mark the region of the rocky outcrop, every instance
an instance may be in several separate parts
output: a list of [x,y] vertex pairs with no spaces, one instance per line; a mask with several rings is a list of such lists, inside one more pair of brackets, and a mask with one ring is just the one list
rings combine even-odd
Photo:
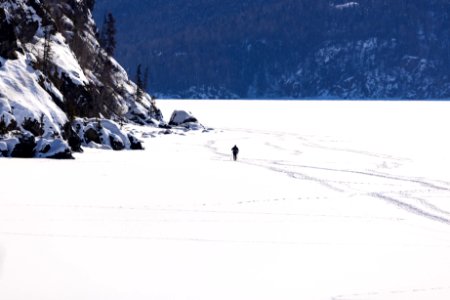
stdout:
[[89,119],[87,118],[83,119],[79,118],[72,122],[72,127],[79,138],[83,146],[90,147],[114,150],[122,150],[126,149],[131,150],[140,150],[144,149],[140,140],[131,133],[128,133],[121,129],[119,124],[113,121],[105,119],[93,118]]
[[[147,93],[141,93],[137,98],[137,85],[130,80],[125,70],[100,45],[96,37],[97,29],[90,10],[92,5],[85,1],[71,0],[1,0],[0,6],[0,128],[1,156],[60,158],[71,158],[72,151],[81,152],[83,147],[102,145],[104,148],[116,150],[144,148],[137,138],[129,138],[127,134],[119,130],[114,120],[123,123],[131,122],[146,125],[158,126],[165,124],[162,115],[155,102]],[[74,127],[82,123],[82,129]],[[75,119],[84,121],[68,122]],[[97,128],[95,124],[100,124],[101,128]]]
[[67,142],[59,138],[52,138],[50,139],[42,137],[37,138],[29,132],[12,131],[5,136],[0,137],[0,157],[29,158],[41,158],[64,159],[73,159],[72,152]]

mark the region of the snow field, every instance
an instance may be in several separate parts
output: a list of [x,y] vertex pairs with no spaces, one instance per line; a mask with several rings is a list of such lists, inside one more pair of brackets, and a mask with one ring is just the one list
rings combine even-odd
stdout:
[[[135,127],[130,129],[155,136],[145,139],[146,150],[117,152],[88,149],[74,161],[0,159],[0,298],[5,300],[34,299],[134,299],[316,299],[320,300],[393,299],[448,299],[450,295],[450,203],[450,180],[447,175],[449,146],[445,139],[445,129],[449,128],[448,103],[399,102],[181,101],[160,100],[158,104],[167,119],[174,109],[188,109],[206,126],[215,128],[213,132],[159,135],[155,129]],[[238,162],[232,162],[230,149],[236,143],[241,150]]]

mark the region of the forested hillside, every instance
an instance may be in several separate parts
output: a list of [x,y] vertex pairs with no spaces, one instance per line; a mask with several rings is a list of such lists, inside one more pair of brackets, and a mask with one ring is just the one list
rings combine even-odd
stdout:
[[117,58],[133,74],[138,64],[149,68],[149,88],[158,94],[178,97],[311,98],[448,98],[450,94],[450,80],[447,69],[450,61],[450,2],[446,0],[362,0],[353,2],[322,0],[251,0],[243,1],[197,0],[147,1],[97,0],[93,12],[100,25],[106,12],[111,11],[117,21],[118,35]]

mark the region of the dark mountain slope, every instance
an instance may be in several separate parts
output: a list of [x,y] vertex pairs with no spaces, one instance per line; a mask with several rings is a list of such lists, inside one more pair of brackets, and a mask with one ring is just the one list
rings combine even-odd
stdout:
[[251,0],[243,1],[197,0],[147,1],[97,0],[94,13],[100,25],[106,11],[111,11],[117,19],[118,31],[118,58],[132,74],[139,63],[149,67],[150,73],[149,85],[152,90],[164,95],[186,97],[272,97],[317,98],[448,98],[450,94],[450,80],[447,70],[450,60],[450,3],[446,0],[399,0],[395,1],[379,0],[342,1],[314,0]]

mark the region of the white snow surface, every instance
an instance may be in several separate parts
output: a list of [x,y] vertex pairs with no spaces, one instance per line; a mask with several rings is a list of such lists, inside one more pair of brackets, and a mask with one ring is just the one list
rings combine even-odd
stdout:
[[[450,168],[448,135],[450,102],[185,101],[159,100],[158,105],[166,116],[176,109],[191,110],[202,123],[216,130],[204,133],[199,131],[168,135],[153,134],[154,128],[132,127],[133,131],[152,138],[144,138],[146,150],[116,152],[88,148],[73,161],[0,159],[0,300],[44,299],[49,300],[139,300],[143,299],[248,300],[278,299],[333,300],[450,300]],[[231,161],[231,148],[235,143],[240,149],[239,161]]]

